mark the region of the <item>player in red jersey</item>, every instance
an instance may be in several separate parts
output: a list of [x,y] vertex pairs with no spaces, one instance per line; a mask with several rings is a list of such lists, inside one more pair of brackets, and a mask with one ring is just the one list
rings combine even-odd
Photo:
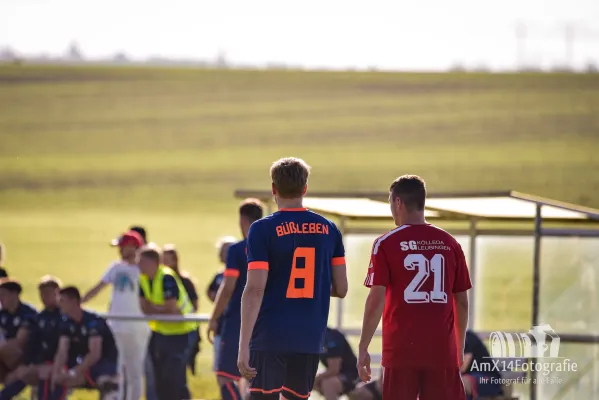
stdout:
[[250,227],[247,240],[247,255],[248,263],[247,280],[241,301],[241,327],[238,356],[238,368],[243,377],[251,380],[250,400],[277,400],[281,397],[290,400],[308,400],[315,381],[320,355],[323,351],[331,296],[345,297],[348,287],[342,237],[334,223],[319,215],[303,208],[302,199],[307,189],[309,166],[302,160],[295,158],[284,158],[274,163],[271,169],[272,188],[279,210],[271,215],[254,222]]
[[370,359],[368,347],[383,315],[383,345],[382,364],[384,368],[383,399],[408,400],[465,400],[465,394],[460,374],[460,365],[463,360],[466,330],[468,322],[468,300],[467,291],[472,287],[463,251],[455,238],[443,230],[426,222],[424,215],[426,189],[424,181],[419,176],[407,175],[395,180],[391,185],[389,200],[396,228],[377,239],[374,243],[365,286],[371,288],[366,303],[358,359],[358,371],[363,381],[370,381]]

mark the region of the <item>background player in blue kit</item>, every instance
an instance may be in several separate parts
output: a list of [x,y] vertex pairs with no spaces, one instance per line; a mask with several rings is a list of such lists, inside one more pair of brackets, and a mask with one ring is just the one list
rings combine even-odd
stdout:
[[[81,308],[81,298],[79,290],[75,287],[69,286],[60,290],[60,298],[59,303],[61,311],[64,315],[61,322],[58,349],[54,359],[52,375],[49,384],[47,380],[39,383],[40,398],[51,400],[61,399],[69,388],[78,387],[84,387],[98,389],[102,400],[116,400],[118,396],[118,352],[114,338],[107,324],[105,319],[94,313],[86,311]],[[69,368],[68,372],[65,367]]]
[[356,367],[357,359],[349,343],[343,334],[339,330],[328,328],[326,330],[324,349],[320,356],[320,361],[326,366],[326,370],[316,376],[314,388],[316,390],[324,396],[326,400],[336,400],[341,395],[350,393],[355,387],[359,379],[358,373]]
[[20,283],[15,280],[6,278],[0,281],[0,303],[3,307],[0,311],[0,328],[5,341],[0,344],[0,381],[4,383],[8,383],[15,380],[14,372],[21,363],[23,359],[37,312],[34,308],[21,302],[20,297],[22,290]]
[[239,208],[240,226],[244,239],[230,246],[226,258],[226,267],[223,273],[224,278],[217,295],[213,312],[208,327],[208,337],[211,342],[218,329],[219,321],[222,315],[222,329],[220,333],[220,348],[216,371],[217,379],[221,392],[221,399],[226,400],[237,400],[242,399],[240,389],[234,382],[241,379],[237,364],[241,318],[241,298],[246,283],[247,271],[247,259],[246,240],[251,224],[263,217],[263,207],[258,199],[246,199],[241,204]]
[[15,372],[15,381],[5,383],[5,386],[0,394],[0,400],[11,399],[21,392],[28,384],[36,385],[39,380],[50,375],[53,360],[57,349],[59,334],[58,328],[62,318],[58,305],[58,293],[60,286],[59,280],[50,276],[44,276],[38,286],[41,301],[45,308],[39,313],[30,327],[30,332],[23,363]]
[[[492,360],[486,347],[480,338],[471,330],[466,331],[464,354],[464,362],[460,368],[464,387],[466,394],[467,400],[476,400],[479,398],[491,398],[499,396],[503,394],[502,386],[499,383],[501,376],[497,369],[493,367]],[[473,370],[472,365],[476,362],[477,368]]]
[[250,390],[252,399],[278,399],[280,393],[287,399],[307,399],[313,387],[321,352],[323,347],[329,312],[330,296],[345,297],[348,287],[343,246],[341,233],[331,221],[302,207],[302,199],[306,192],[309,173],[309,167],[303,160],[295,158],[284,158],[274,163],[271,169],[272,189],[279,211],[252,224],[248,236],[248,273],[246,287],[243,293],[241,309],[242,313],[238,363],[239,370],[244,377],[252,380]]

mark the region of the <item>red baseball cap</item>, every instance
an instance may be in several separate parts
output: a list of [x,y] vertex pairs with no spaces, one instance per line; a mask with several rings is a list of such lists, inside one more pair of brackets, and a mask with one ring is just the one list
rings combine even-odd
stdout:
[[132,245],[137,248],[141,248],[144,244],[143,239],[139,233],[135,231],[128,231],[120,236],[120,237],[111,241],[111,246],[117,246],[122,247],[128,245]]

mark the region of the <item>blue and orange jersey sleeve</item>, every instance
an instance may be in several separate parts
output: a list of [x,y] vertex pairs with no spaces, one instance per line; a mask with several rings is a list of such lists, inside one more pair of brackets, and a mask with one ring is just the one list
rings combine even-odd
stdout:
[[227,277],[232,277],[236,278],[240,276],[240,272],[239,259],[245,261],[243,257],[239,257],[239,249],[246,246],[241,246],[237,243],[230,246],[227,251],[226,262],[226,266],[222,276]]
[[256,221],[251,226],[248,234],[247,243],[247,252],[248,270],[254,270],[258,269],[265,270],[269,270],[268,245],[268,232],[265,231],[263,221]]
[[346,261],[345,260],[345,253],[343,241],[341,232],[335,227],[334,231],[336,235],[335,240],[335,245],[333,255],[331,262],[332,266],[336,266],[345,265]]

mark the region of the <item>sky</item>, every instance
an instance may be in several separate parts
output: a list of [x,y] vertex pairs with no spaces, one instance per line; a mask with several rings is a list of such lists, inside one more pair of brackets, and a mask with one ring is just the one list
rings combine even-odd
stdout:
[[[593,60],[599,64],[599,0],[421,0],[409,2],[398,0],[111,0],[0,0],[0,47],[6,46],[25,54],[63,54],[71,41],[77,42],[87,58],[108,57],[120,51],[137,60],[158,55],[168,57],[203,59],[213,59],[222,51],[231,62],[249,64],[281,63],[316,68],[360,68],[440,70],[459,65],[470,67],[484,66],[493,69],[510,69],[521,63],[543,67],[559,64],[580,67]],[[572,55],[568,57],[565,42],[565,27],[569,22],[575,25]],[[516,41],[516,27],[526,26],[526,40]]]

